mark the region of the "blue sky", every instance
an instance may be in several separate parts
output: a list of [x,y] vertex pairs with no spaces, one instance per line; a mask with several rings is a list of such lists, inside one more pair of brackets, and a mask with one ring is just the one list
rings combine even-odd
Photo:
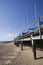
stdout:
[[26,30],[29,26],[30,25],[36,20],[35,14],[34,1],[36,4],[37,17],[43,16],[43,0],[0,0],[0,41],[13,40],[14,38],[15,37],[24,29],[26,28]]

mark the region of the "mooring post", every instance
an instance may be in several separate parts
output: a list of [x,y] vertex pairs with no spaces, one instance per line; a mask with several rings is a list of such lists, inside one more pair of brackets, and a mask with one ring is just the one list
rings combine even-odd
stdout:
[[35,40],[32,39],[32,34],[31,37],[32,47],[34,58],[35,60],[36,58],[36,45]]
[[23,41],[21,39],[21,50],[23,50]]
[[36,44],[34,40],[33,41],[33,49],[34,59],[36,59]]

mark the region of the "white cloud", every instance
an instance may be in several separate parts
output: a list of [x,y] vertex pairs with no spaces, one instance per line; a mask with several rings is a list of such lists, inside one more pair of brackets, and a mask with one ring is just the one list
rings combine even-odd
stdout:
[[0,37],[0,41],[7,41],[14,40],[14,38],[19,34],[15,33],[7,33],[1,36]]

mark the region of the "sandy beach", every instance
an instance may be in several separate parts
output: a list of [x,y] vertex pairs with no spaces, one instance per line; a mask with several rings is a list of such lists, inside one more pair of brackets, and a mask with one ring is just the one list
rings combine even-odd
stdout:
[[16,46],[15,47],[14,42],[9,42],[11,43],[1,44],[0,45],[0,65],[43,65],[43,51],[38,50],[36,51],[37,53],[37,58],[38,59],[34,60],[32,49],[31,47],[24,46],[24,50],[23,51],[20,49],[21,48]]

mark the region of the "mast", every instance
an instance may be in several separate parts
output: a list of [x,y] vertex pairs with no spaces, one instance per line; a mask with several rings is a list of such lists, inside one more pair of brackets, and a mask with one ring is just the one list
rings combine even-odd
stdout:
[[35,19],[37,19],[37,11],[36,6],[36,2],[34,2],[34,6],[35,14]]
[[29,24],[28,17],[28,12],[26,8],[26,18],[27,28],[29,28]]

